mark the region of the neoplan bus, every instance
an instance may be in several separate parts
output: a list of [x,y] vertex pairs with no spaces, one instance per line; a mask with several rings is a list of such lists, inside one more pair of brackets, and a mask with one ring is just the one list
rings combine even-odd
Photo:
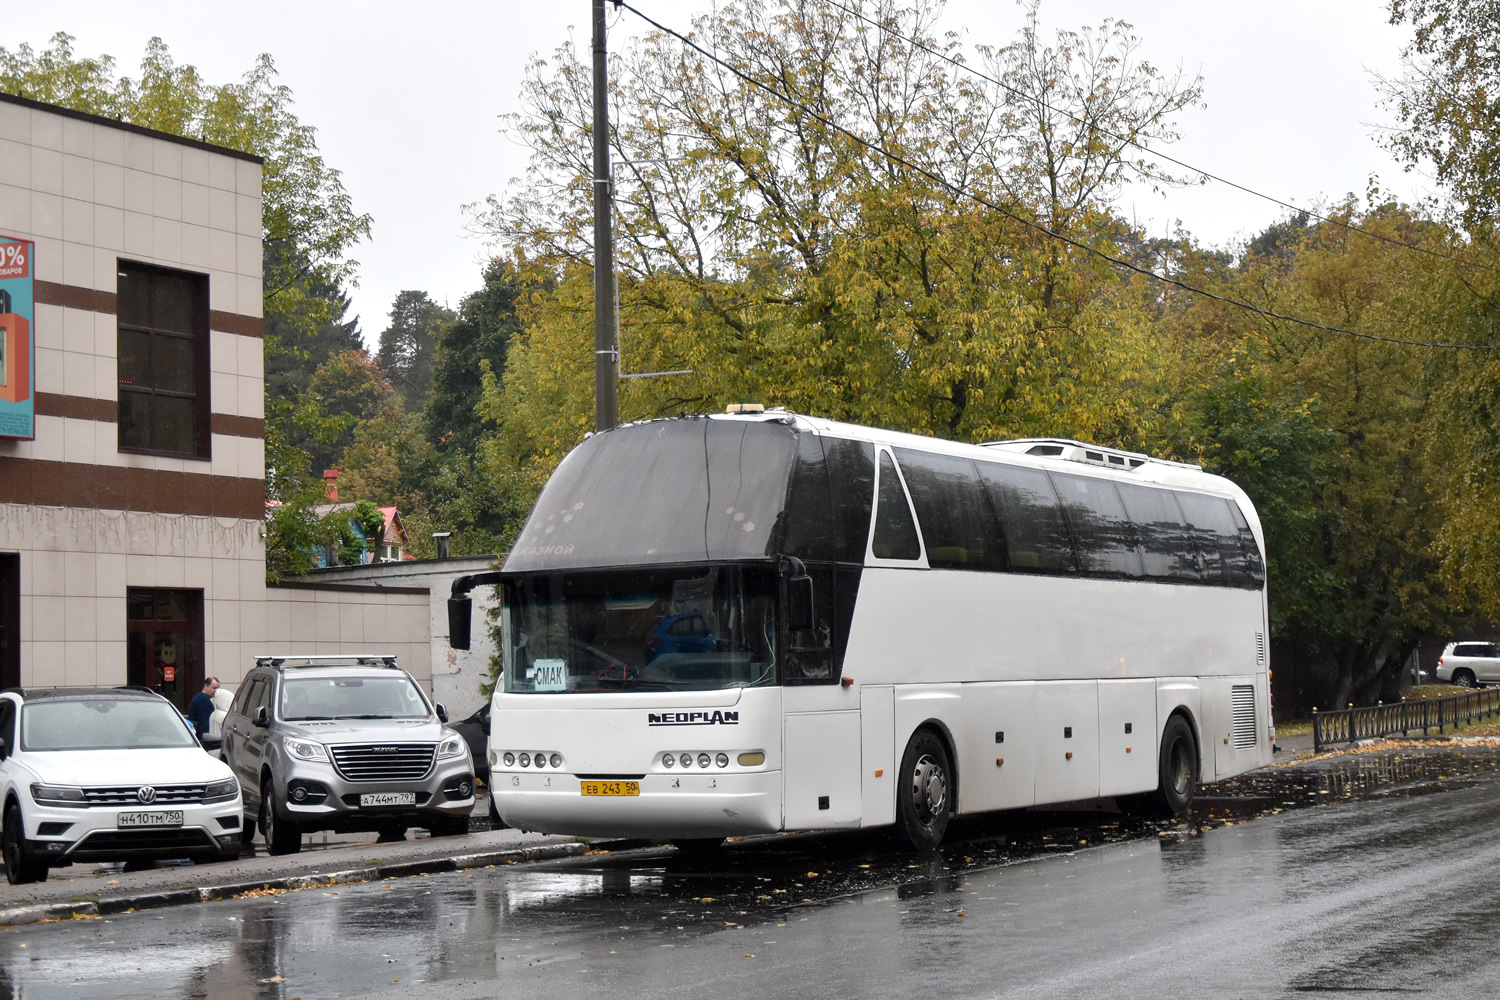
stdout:
[[952,815],[1110,797],[1182,815],[1197,785],[1269,764],[1272,751],[1263,539],[1251,502],[1235,484],[1191,466],[1069,441],[1037,440],[968,445],[770,411],[643,421],[590,436],[558,465],[501,571],[459,578],[450,601],[450,643],[468,648],[473,586],[500,584],[503,678],[492,699],[491,786],[498,814],[513,827],[567,835],[644,837],[681,843],[776,831],[887,826],[917,849],[939,844]]

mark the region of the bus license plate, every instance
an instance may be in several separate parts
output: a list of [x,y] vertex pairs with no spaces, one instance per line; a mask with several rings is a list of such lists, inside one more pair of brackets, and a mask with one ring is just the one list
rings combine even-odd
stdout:
[[582,781],[581,786],[581,794],[585,796],[636,796],[640,794],[638,781]]
[[138,827],[167,827],[183,825],[183,810],[165,810],[161,811],[122,813],[117,816],[117,828]]
[[397,806],[409,806],[415,804],[415,792],[387,792],[385,793],[365,793],[360,795],[360,807]]

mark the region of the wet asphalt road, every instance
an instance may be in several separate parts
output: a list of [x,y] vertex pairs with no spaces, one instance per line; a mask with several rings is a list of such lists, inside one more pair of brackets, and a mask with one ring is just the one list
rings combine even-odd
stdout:
[[1343,758],[1291,769],[1272,768],[1204,790],[1195,827],[1158,826],[1102,812],[1010,814],[956,826],[942,853],[915,858],[868,834],[770,838],[732,845],[717,857],[689,857],[655,849],[287,893],[0,932],[0,997],[290,998],[347,997],[781,997],[1265,997],[1327,992],[1491,997],[1500,992],[1500,903],[1492,886],[1500,857],[1500,753],[1494,749]]

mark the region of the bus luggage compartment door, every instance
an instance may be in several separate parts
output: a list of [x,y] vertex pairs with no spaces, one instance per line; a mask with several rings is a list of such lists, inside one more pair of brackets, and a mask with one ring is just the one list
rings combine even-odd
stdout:
[[785,793],[784,812],[786,829],[814,829],[859,826],[861,814],[861,789],[859,775],[861,736],[860,711],[840,711],[790,714],[786,715],[783,767]]
[[1152,678],[1106,679],[1098,682],[1100,746],[1100,796],[1113,796],[1151,791],[1158,783],[1156,683]]
[[1099,795],[1099,716],[1096,680],[1082,681],[1039,682],[1036,686],[1036,718],[1038,730],[1038,755],[1036,771],[1036,801],[1037,805],[1095,798]]

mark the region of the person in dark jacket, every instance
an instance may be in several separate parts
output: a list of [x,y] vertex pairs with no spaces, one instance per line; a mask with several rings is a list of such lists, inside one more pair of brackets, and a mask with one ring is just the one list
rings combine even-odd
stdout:
[[205,681],[202,690],[190,701],[187,714],[188,719],[193,725],[195,733],[201,742],[208,735],[211,718],[215,709],[214,695],[221,683],[214,677],[208,677]]

